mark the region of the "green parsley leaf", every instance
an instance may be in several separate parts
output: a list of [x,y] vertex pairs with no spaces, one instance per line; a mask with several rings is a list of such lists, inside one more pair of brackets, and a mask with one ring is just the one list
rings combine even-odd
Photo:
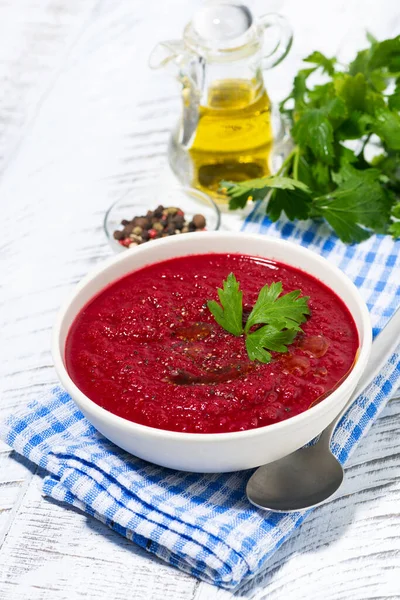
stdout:
[[337,62],[335,57],[328,59],[325,55],[318,51],[315,51],[303,60],[306,62],[309,62],[317,65],[321,67],[323,71],[330,75],[333,75],[335,70],[334,66]]
[[338,127],[341,123],[345,121],[348,116],[348,112],[347,107],[345,103],[340,97],[335,97],[326,101],[321,109],[324,113],[330,120],[334,127],[334,128]]
[[316,158],[328,164],[332,164],[334,155],[333,146],[333,128],[330,122],[320,109],[311,109],[303,113],[292,129],[292,133],[295,140],[300,146],[310,148]]
[[389,95],[388,103],[391,110],[396,111],[394,110],[400,111],[400,87],[395,89],[397,90],[390,97]]
[[391,225],[389,227],[389,233],[396,239],[400,238],[400,221],[398,221],[391,223]]
[[247,333],[254,325],[264,323],[272,326],[279,330],[285,328],[291,328],[299,330],[299,325],[306,320],[306,315],[311,314],[307,304],[310,297],[300,297],[301,291],[297,290],[293,291],[281,296],[282,290],[282,282],[277,282],[270,285],[265,285],[260,291],[256,302],[246,322],[245,329]]
[[339,127],[336,132],[336,136],[338,141],[347,140],[360,139],[365,135],[370,133],[370,127],[373,120],[371,116],[360,111],[353,111],[348,117]]
[[369,41],[372,47],[379,43],[378,41],[372,33],[368,31],[366,31],[366,37],[368,41]]
[[304,98],[308,91],[307,84],[307,80],[310,75],[315,72],[317,67],[312,68],[300,70],[294,78],[293,87],[292,93],[285,99],[281,102],[279,106],[282,113],[286,113],[291,114],[293,109],[287,109],[286,104],[288,100],[292,100],[294,103],[294,108],[298,109],[304,106]]
[[218,288],[218,294],[221,305],[213,300],[208,301],[207,305],[217,322],[226,330],[236,336],[240,336],[243,332],[242,317],[242,301],[243,293],[239,290],[239,285],[233,273],[230,273],[227,278],[223,283],[223,289]]
[[[300,297],[301,291],[297,289],[282,296],[282,282],[275,282],[270,285],[265,285],[260,291],[256,302],[247,320],[244,329],[242,323],[243,308],[242,299],[243,295],[239,288],[240,286],[232,272],[223,283],[223,289],[218,288],[218,293],[221,305],[211,299],[207,304],[216,321],[220,325],[227,331],[237,336],[244,334],[246,347],[250,359],[269,363],[272,355],[267,351],[286,352],[288,344],[292,343],[297,333],[301,331],[300,324],[304,322],[310,313],[308,305],[309,297]],[[251,331],[254,326],[260,324],[264,326]]]
[[371,232],[363,228],[357,224],[357,216],[351,215],[346,215],[346,211],[341,210],[341,207],[337,208],[333,204],[329,205],[326,205],[319,208],[320,213],[326,220],[341,240],[350,244],[359,243],[369,238],[371,234]]
[[355,58],[349,65],[348,70],[349,74],[353,76],[359,73],[364,74],[362,75],[367,76],[369,72],[369,66],[372,53],[370,48],[358,52]]
[[348,74],[340,73],[335,76],[334,85],[337,96],[343,100],[350,114],[355,111],[364,111],[365,106],[367,86],[365,77],[361,72],[354,76]]
[[226,193],[229,198],[229,207],[231,211],[238,208],[244,208],[249,200],[257,201],[258,200],[263,200],[266,196],[268,192],[268,184],[267,182],[268,178],[261,178],[259,179],[254,179],[239,183],[224,180],[220,182],[220,190]]
[[377,134],[386,144],[390,148],[394,150],[400,150],[400,117],[398,113],[387,109],[382,109],[377,112],[371,128],[373,132]]
[[307,185],[308,189],[311,191],[313,188],[315,183],[313,179],[312,170],[312,162],[307,155],[307,157],[303,154],[299,154],[298,166],[297,171],[297,176],[300,181]]
[[390,72],[395,72],[400,70],[400,35],[394,38],[386,40],[374,45],[372,51],[369,63],[369,68],[372,70],[379,68],[385,68]]
[[312,199],[310,195],[302,189],[298,187],[293,186],[290,188],[279,189],[277,188],[272,191],[267,207],[266,212],[272,221],[278,221],[282,211],[286,212],[287,217],[291,220],[297,219],[304,220],[308,218]]
[[334,98],[335,92],[334,87],[332,82],[328,82],[321,85],[316,85],[311,89],[307,89],[307,101],[305,105],[304,109],[307,109],[307,105],[311,104],[313,108],[320,108],[324,110],[329,102]]
[[391,190],[400,195],[400,171],[399,167],[400,157],[400,153],[396,152],[387,152],[389,153],[384,153],[377,156],[372,159],[371,164],[375,167],[379,169],[382,175],[386,176],[390,180],[386,188]]
[[280,176],[271,176],[267,178],[267,183],[269,188],[279,189],[286,190],[291,190],[298,189],[307,192],[309,191],[307,185],[300,181],[296,181],[291,178]]
[[370,89],[366,92],[365,101],[365,113],[372,117],[376,115],[379,111],[386,109],[386,102],[382,94]]
[[383,72],[379,70],[375,70],[377,71],[372,71],[370,74],[369,79],[372,85],[377,91],[381,93],[386,89],[387,85],[387,79],[384,72]]
[[338,144],[337,151],[338,153],[339,163],[341,167],[348,164],[352,164],[356,162],[357,162],[357,157],[354,152],[350,149],[346,147],[341,144]]
[[392,210],[392,216],[398,219],[400,219],[400,202],[394,206]]
[[246,336],[246,347],[250,360],[257,360],[263,363],[269,363],[272,357],[268,350],[282,353],[286,353],[288,350],[286,346],[292,343],[298,331],[294,329],[280,331],[269,325],[266,325],[251,333]]
[[396,111],[400,111],[400,79],[399,77],[396,81],[396,86],[394,91],[392,95],[389,96],[388,101],[388,105],[391,110]]
[[400,36],[379,42],[366,35],[371,44],[370,48],[358,52],[354,61],[349,64],[349,74],[354,75],[361,73],[369,80],[373,83],[373,77],[380,73],[382,78],[390,76],[390,74],[400,70]]
[[347,165],[341,169],[336,179],[338,186],[336,190],[324,196],[314,200],[315,210],[326,219],[341,239],[348,243],[360,242],[368,238],[371,232],[359,227],[362,225],[376,232],[384,232],[389,219],[391,204],[391,200],[388,194],[379,181],[380,173],[379,169],[370,169],[359,171]]
[[263,177],[265,178],[254,179],[239,183],[224,181],[220,182],[220,188],[224,189],[229,197],[229,207],[231,210],[239,207],[243,208],[246,204],[248,200],[261,200],[265,198],[270,188],[295,190],[293,189],[297,188],[307,193],[308,189],[305,184],[299,181],[297,182],[287,177],[275,176]]
[[325,188],[330,183],[331,177],[330,175],[331,171],[327,165],[317,160],[312,166],[312,173],[316,183],[317,183],[320,188]]

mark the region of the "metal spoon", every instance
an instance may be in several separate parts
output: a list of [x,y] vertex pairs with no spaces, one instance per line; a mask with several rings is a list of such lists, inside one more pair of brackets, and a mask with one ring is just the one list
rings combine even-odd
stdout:
[[341,465],[331,452],[330,447],[331,438],[341,418],[357,398],[367,387],[382,369],[400,342],[400,309],[399,307],[373,343],[370,358],[354,392],[345,407],[335,419],[321,434],[315,445],[302,448],[283,458],[258,468],[248,481],[246,491],[249,501],[257,507],[277,512],[290,512],[307,509],[319,505],[329,498],[340,486],[343,480],[344,473]]

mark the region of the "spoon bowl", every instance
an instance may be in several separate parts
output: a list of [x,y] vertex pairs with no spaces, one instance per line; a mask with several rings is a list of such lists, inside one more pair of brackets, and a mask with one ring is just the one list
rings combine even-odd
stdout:
[[257,469],[248,482],[246,490],[249,499],[257,508],[267,509],[277,512],[289,512],[308,509],[316,506],[335,493],[342,483],[344,475],[343,468],[332,454],[322,452],[318,445],[303,448],[277,461],[272,462]]

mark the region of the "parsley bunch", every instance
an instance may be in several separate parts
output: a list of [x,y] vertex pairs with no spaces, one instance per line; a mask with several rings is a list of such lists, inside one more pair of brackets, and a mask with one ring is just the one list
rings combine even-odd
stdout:
[[[236,336],[244,335],[247,353],[250,359],[269,364],[272,358],[269,350],[282,353],[287,352],[287,345],[291,344],[296,336],[301,330],[300,325],[310,313],[308,305],[309,297],[300,297],[301,291],[297,289],[282,296],[282,283],[278,282],[266,285],[260,290],[257,300],[244,325],[243,322],[243,294],[234,274],[230,273],[223,283],[223,288],[218,288],[219,304],[211,299],[207,304],[217,323],[227,331]],[[263,326],[254,329],[258,324]]]
[[[370,47],[359,52],[347,68],[342,68],[335,58],[328,58],[316,50],[304,60],[311,66],[299,71],[295,78],[291,94],[280,104],[280,110],[289,120],[295,146],[276,175],[238,183],[220,182],[229,197],[230,209],[243,208],[249,199],[261,200],[270,192],[266,213],[275,222],[283,211],[289,219],[325,219],[341,240],[347,243],[361,242],[374,233],[388,233],[400,238],[400,36],[379,43],[369,34]],[[316,70],[324,73],[327,81],[319,85],[310,86],[309,79]],[[365,148],[371,142],[379,146],[379,153],[371,161],[365,158]],[[356,139],[359,147],[355,152],[350,147]]]

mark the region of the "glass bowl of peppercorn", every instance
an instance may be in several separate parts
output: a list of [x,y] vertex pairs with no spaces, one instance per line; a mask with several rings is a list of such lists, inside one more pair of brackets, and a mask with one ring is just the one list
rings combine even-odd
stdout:
[[147,187],[135,187],[111,205],[105,215],[104,222],[104,229],[108,240],[112,249],[117,252],[133,248],[143,243],[160,238],[190,232],[215,231],[219,229],[221,217],[219,208],[210,196],[196,189],[182,186],[176,186],[158,193]]

